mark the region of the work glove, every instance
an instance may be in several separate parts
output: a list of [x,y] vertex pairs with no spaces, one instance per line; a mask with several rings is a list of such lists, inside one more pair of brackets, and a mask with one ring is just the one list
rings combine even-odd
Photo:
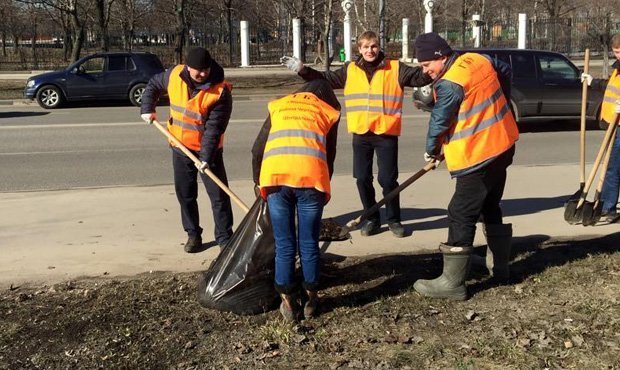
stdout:
[[156,112],[151,112],[153,113],[149,113],[141,114],[141,117],[146,123],[151,124],[155,121],[157,120],[157,116]]
[[204,173],[206,172],[204,171],[210,167],[206,161],[202,161],[200,164],[196,163],[195,165],[199,172]]
[[592,82],[593,78],[592,75],[586,73],[582,73],[580,77],[581,82],[587,81],[587,85],[590,86]]
[[616,100],[614,107],[614,111],[616,114],[620,114],[620,100]]
[[437,168],[440,163],[440,159],[433,155],[431,155],[425,152],[424,155],[424,160],[428,163],[432,163],[434,166],[434,168]]
[[303,63],[298,58],[289,56],[284,56],[280,58],[280,63],[296,73],[299,73],[304,67]]

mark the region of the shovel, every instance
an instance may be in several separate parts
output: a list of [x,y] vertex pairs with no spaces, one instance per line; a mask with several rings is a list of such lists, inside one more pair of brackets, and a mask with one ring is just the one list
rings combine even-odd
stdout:
[[[153,121],[152,124],[173,143],[177,147],[198,166],[201,166],[201,161],[188,149],[175,137],[165,128],[157,121]],[[249,208],[214,174],[206,167],[203,172],[216,183],[223,191],[227,193],[230,197],[240,208],[244,210],[246,214],[249,212]]]
[[[585,201],[583,207],[583,215],[582,226],[594,226],[600,219],[602,211],[602,203],[600,200],[601,191],[603,186],[612,149],[614,143],[613,134],[612,138],[609,142],[603,163],[601,167],[601,173],[594,197],[592,202]],[[617,130],[617,123],[615,125],[614,134]]]
[[610,140],[613,141],[612,134],[615,133],[618,119],[620,114],[616,114],[614,120],[615,123],[608,126],[605,136],[600,147],[596,158],[594,162],[593,167],[585,184],[583,191],[578,200],[569,200],[565,205],[565,219],[567,213],[574,218],[577,214],[583,221],[583,206],[586,201],[587,194],[594,180],[596,173],[607,148],[610,142]]
[[[588,86],[587,81],[583,81],[582,86],[582,92],[580,126],[580,185],[579,190],[570,197],[565,204],[564,220],[571,224],[578,224],[582,219],[582,212],[576,210],[576,205],[584,190],[585,184],[585,139],[586,119],[587,97]],[[590,50],[585,48],[584,73],[588,74],[589,68]]]
[[361,222],[365,220],[372,215],[382,206],[386,203],[391,200],[406,188],[425,174],[430,171],[436,168],[443,159],[443,155],[439,159],[427,163],[422,169],[418,171],[385,196],[385,197],[364,212],[357,218],[351,221],[345,226],[343,226],[340,232],[340,237],[348,237],[349,232],[354,230],[359,226]]

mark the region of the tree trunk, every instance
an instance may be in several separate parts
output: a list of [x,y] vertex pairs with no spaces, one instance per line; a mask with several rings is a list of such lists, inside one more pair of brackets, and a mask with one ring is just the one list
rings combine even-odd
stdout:
[[33,17],[33,27],[31,41],[31,47],[33,58],[33,64],[32,69],[36,70],[39,69],[38,62],[37,43],[36,45],[37,37],[37,25],[36,18]]
[[71,60],[69,61],[72,63],[76,61],[80,58],[81,50],[83,46],[84,40],[84,25],[80,21],[78,16],[77,7],[71,11],[71,20],[75,37],[72,44]]
[[99,31],[99,35],[100,49],[105,52],[109,50],[109,37],[107,24],[106,19],[106,11],[105,6],[106,4],[106,0],[96,0],[96,12],[97,26]]
[[232,13],[232,0],[229,0],[225,2],[226,8],[227,21],[229,40],[229,50],[228,61],[229,67],[233,65],[233,36]]
[[175,52],[175,63],[178,64],[182,63],[183,59],[183,50],[185,43],[186,31],[186,27],[184,15],[186,0],[180,0],[175,10],[176,12],[176,32],[174,52]]
[[2,55],[5,57],[7,57],[6,44],[6,32],[2,31],[0,35],[0,37],[2,45]]

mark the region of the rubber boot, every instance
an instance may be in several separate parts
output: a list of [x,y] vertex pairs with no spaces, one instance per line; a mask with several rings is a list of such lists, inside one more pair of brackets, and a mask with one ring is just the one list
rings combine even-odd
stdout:
[[508,282],[509,278],[509,266],[511,249],[512,231],[512,224],[485,224],[484,231],[487,241],[486,265],[490,275],[500,282]]
[[456,300],[467,300],[467,290],[465,285],[465,281],[469,272],[471,254],[473,250],[472,246],[462,247],[455,247],[446,245],[442,243],[439,248],[443,256],[443,272],[441,276],[432,280],[417,280],[413,286],[415,290],[423,296]]
[[295,297],[293,295],[285,294],[280,294],[282,302],[279,309],[282,316],[284,320],[288,322],[292,322],[296,321],[297,317],[297,311],[298,311]]
[[306,291],[307,300],[304,305],[304,310],[303,310],[305,319],[308,319],[316,317],[317,313],[318,301],[318,295],[316,291],[314,291],[306,290],[305,293]]

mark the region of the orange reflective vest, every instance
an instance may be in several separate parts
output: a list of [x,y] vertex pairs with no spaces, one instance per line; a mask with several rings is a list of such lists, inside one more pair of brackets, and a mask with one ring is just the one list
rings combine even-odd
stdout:
[[354,63],[349,63],[344,91],[348,133],[363,134],[369,131],[378,135],[383,134],[396,136],[400,135],[403,100],[403,90],[398,81],[399,69],[399,62],[395,60],[388,60],[383,68],[377,69],[369,82],[365,71]]
[[603,102],[601,108],[601,119],[608,123],[614,123],[616,114],[615,113],[615,107],[616,101],[620,99],[620,76],[618,76],[617,69],[614,70],[608,82],[604,95]]
[[[179,75],[185,66],[183,65],[176,65],[171,72],[167,88],[170,102],[170,118],[167,125],[168,131],[184,145],[188,148],[195,151],[199,151],[201,146],[201,141],[205,128],[204,121],[207,117],[212,106],[219,100],[224,88],[232,89],[232,85],[226,81],[212,85],[207,90],[202,90],[190,99],[188,86]],[[224,135],[221,135],[218,147],[222,149],[223,145]],[[171,141],[170,145],[175,145]]]
[[330,197],[330,183],[326,149],[327,134],[340,117],[340,112],[321,100],[311,93],[304,92],[289,95],[269,103],[269,109],[271,121],[271,127],[264,151],[259,180],[263,198],[267,196],[267,187],[274,186],[287,186],[295,188],[314,188],[326,194],[326,203]]
[[503,93],[496,72],[488,59],[480,54],[472,53],[465,53],[457,58],[442,78],[455,83],[463,87],[465,99],[460,106],[457,121],[452,127],[444,139],[443,148],[446,163],[451,174],[473,168],[482,163],[499,155],[514,145],[519,135],[517,125]]

